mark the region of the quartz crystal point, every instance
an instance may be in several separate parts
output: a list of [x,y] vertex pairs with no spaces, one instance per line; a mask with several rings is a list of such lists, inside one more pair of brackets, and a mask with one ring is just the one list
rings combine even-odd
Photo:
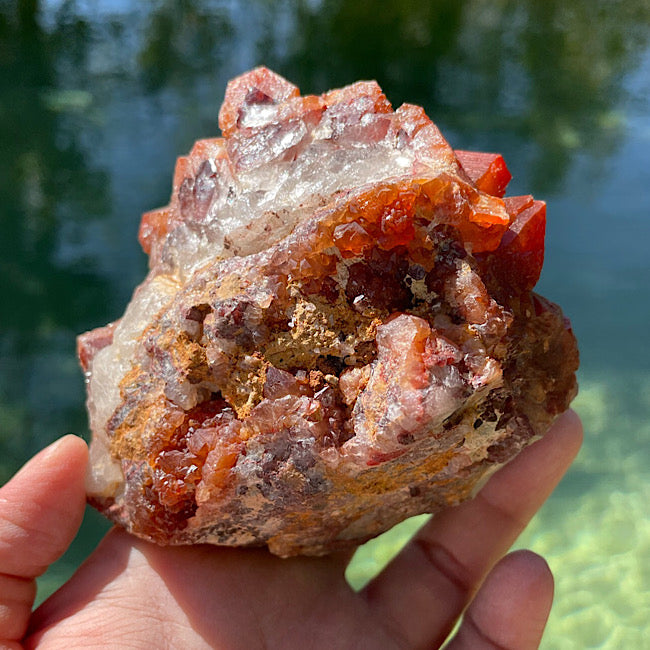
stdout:
[[87,486],[90,503],[135,535],[163,544],[267,545],[275,555],[320,554],[365,541],[411,515],[435,511],[470,498],[493,471],[543,434],[576,394],[577,347],[570,326],[558,307],[532,292],[543,262],[545,204],[528,196],[502,198],[510,175],[500,155],[454,151],[420,107],[406,104],[394,111],[376,82],[361,82],[317,96],[301,96],[295,86],[263,67],[230,81],[218,119],[224,137],[197,141],[189,155],[177,161],[170,206],[143,215],[139,237],[151,267],[120,321],[82,335],[77,348],[87,380],[89,414],[93,436]]

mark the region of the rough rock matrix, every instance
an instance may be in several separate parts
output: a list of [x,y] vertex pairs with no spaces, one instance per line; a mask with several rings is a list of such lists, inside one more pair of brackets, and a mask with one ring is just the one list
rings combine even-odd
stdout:
[[89,502],[133,534],[163,544],[267,545],[276,555],[320,554],[366,540],[411,515],[434,511],[469,498],[490,474],[544,432],[576,394],[577,344],[560,308],[532,292],[543,263],[545,204],[528,196],[502,198],[510,175],[500,155],[453,151],[421,108],[406,104],[394,111],[376,82],[361,82],[317,96],[300,96],[297,87],[261,67],[231,81],[218,120],[224,137],[199,141],[177,164],[170,206],[143,215],[139,238],[150,259],[150,272],[119,321],[80,336],[78,353],[87,378],[89,412],[93,436],[88,484]]

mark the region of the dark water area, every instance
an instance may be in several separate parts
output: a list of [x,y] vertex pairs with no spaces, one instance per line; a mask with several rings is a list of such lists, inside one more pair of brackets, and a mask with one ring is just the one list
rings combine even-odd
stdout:
[[[5,482],[28,457],[69,430],[87,437],[83,381],[75,358],[75,335],[118,318],[147,267],[136,239],[140,213],[168,203],[174,162],[199,138],[217,135],[217,115],[227,80],[256,65],[265,64],[297,84],[303,93],[319,92],[360,79],[377,79],[395,108],[403,102],[422,104],[454,147],[502,152],[514,176],[508,194],[532,193],[548,202],[547,254],[539,291],[562,305],[573,323],[581,345],[584,418],[596,429],[601,428],[618,453],[607,468],[586,463],[565,484],[567,498],[606,474],[613,482],[627,456],[650,451],[650,348],[644,335],[650,320],[650,9],[648,1],[536,0],[484,2],[389,0],[380,3],[342,0],[170,2],[0,0],[0,481]],[[73,549],[42,584],[46,593],[86,555],[107,528],[102,519],[91,512]],[[585,459],[611,453],[596,435],[590,443],[588,431]],[[650,486],[647,470],[638,463],[639,480]],[[650,556],[650,531],[639,542]]]

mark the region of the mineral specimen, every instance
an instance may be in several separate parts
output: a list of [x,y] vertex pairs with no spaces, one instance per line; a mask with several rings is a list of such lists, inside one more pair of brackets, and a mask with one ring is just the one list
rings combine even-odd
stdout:
[[559,308],[533,292],[543,261],[545,205],[529,196],[502,198],[510,175],[500,155],[453,151],[421,108],[406,104],[394,111],[376,82],[361,82],[317,96],[300,96],[297,87],[262,67],[231,81],[218,120],[224,137],[199,141],[177,164],[170,206],[143,215],[139,240],[150,257],[150,271],[120,321],[79,337],[79,356],[87,378],[89,412],[93,436],[88,486],[89,502],[132,533],[162,544],[266,545],[277,555],[318,554],[362,542],[410,515],[435,511],[470,497],[490,473],[543,433],[576,394],[577,342]]

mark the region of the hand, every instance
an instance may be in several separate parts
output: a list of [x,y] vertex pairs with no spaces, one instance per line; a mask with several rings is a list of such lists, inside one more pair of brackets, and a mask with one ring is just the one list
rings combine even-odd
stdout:
[[350,554],[282,560],[263,550],[221,548],[209,546],[157,547],[116,529],[110,532],[74,577],[32,614],[36,577],[61,555],[76,533],[84,508],[83,477],[88,454],[84,442],[69,435],[35,456],[0,492],[0,640],[2,648],[291,648],[439,648],[464,610],[463,623],[447,648],[537,648],[552,602],[553,580],[545,561],[530,551],[519,551],[501,558],[565,472],[581,444],[581,424],[572,411],[559,418],[549,433],[492,477],[474,500],[439,514],[423,528],[399,556],[359,594],[350,589],[343,576]]

